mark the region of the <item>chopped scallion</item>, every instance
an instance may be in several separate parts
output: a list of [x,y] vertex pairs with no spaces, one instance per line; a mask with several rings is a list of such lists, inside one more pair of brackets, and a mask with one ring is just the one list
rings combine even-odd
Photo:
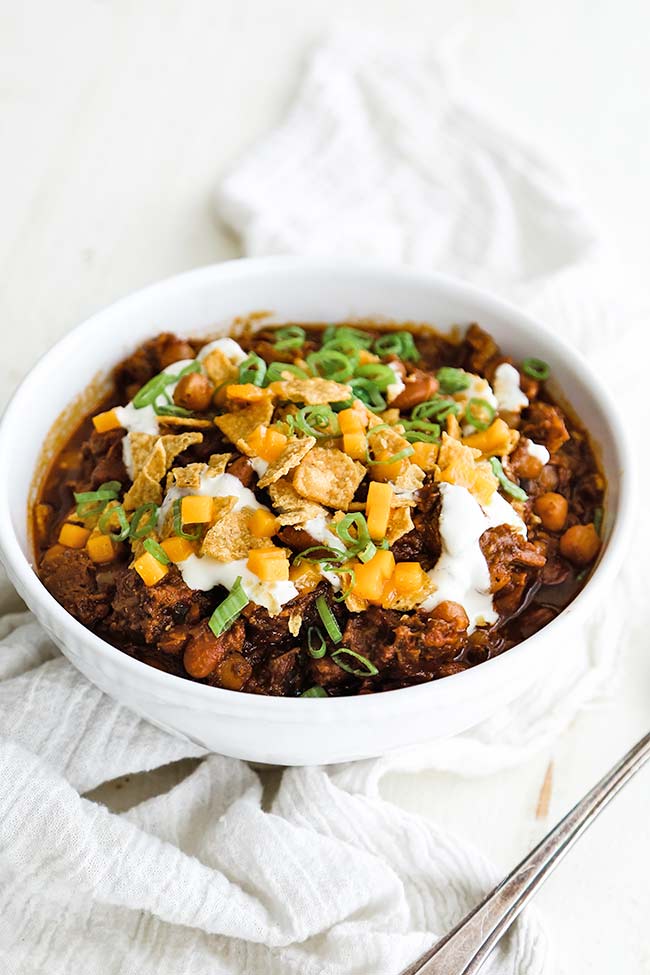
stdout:
[[498,458],[492,456],[490,463],[493,471],[504,491],[516,500],[521,501],[527,500],[528,496],[524,490],[508,478],[503,470],[502,464]]
[[326,598],[322,595],[316,599],[316,607],[322,622],[330,638],[337,644],[342,638],[342,633],[332,611],[327,603]]
[[170,558],[158,542],[151,538],[146,538],[143,543],[143,548],[159,562],[164,565],[170,564]]
[[319,659],[326,655],[327,647],[326,642],[321,631],[318,627],[312,626],[308,628],[307,641],[307,646],[309,654],[315,659]]
[[182,499],[179,498],[174,501],[172,506],[173,520],[173,526],[175,534],[180,537],[190,541],[196,541],[200,536],[202,530],[198,529],[191,533],[184,530],[182,519],[181,505]]
[[[121,504],[110,508],[105,508],[98,521],[98,529],[104,534],[109,536],[113,541],[117,542],[125,540],[129,536],[130,530],[130,525],[123,507]],[[119,531],[115,532],[111,531],[111,523],[116,519],[119,525]]]
[[242,581],[241,576],[238,576],[230,593],[214,611],[209,621],[209,627],[217,638],[231,626],[248,603],[249,599],[242,586]]
[[[341,647],[332,653],[332,658],[337,665],[343,670],[355,676],[366,677],[374,676],[378,674],[378,669],[368,658],[346,647]],[[363,669],[356,668],[341,658],[344,654],[356,660],[361,664]]]
[[550,375],[550,366],[543,360],[534,357],[530,357],[523,360],[522,365],[522,371],[531,378],[541,381],[548,379]]
[[[131,518],[130,527],[130,537],[136,539],[140,539],[151,533],[156,524],[158,513],[158,508],[155,503],[151,502],[139,506],[134,512]],[[141,524],[142,520],[146,515],[146,520]]]
[[300,696],[303,698],[327,698],[328,696],[327,692],[323,688],[319,686],[314,686],[303,692]]
[[258,386],[262,386],[264,382],[267,370],[266,362],[260,356],[252,351],[243,361],[239,367],[239,375],[238,380],[240,384],[252,384]]
[[482,398],[472,397],[468,402],[465,411],[465,421],[469,423],[478,430],[486,430],[495,418],[496,412],[494,408],[489,402]]
[[298,349],[304,344],[306,337],[305,329],[295,325],[279,328],[274,332],[275,348],[279,351],[286,351]]
[[468,388],[471,384],[471,378],[464,370],[451,367],[441,367],[436,374],[436,377],[443,393],[450,394],[456,393]]

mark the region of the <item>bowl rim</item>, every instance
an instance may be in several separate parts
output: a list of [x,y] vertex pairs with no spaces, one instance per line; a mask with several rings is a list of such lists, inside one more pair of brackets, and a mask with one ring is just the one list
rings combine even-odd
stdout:
[[[631,439],[619,413],[618,406],[594,369],[568,341],[510,302],[458,278],[441,273],[376,261],[284,256],[243,258],[207,265],[162,279],[119,299],[82,321],[42,354],[18,385],[0,419],[0,553],[13,581],[59,625],[75,642],[92,646],[95,653],[111,661],[136,679],[148,678],[148,692],[166,698],[184,688],[185,705],[223,711],[255,710],[272,720],[303,719],[307,712],[316,724],[323,724],[355,707],[359,718],[418,707],[444,690],[445,696],[465,699],[476,693],[489,675],[502,671],[504,680],[517,659],[534,651],[542,640],[561,638],[571,617],[583,616],[600,588],[611,579],[620,566],[631,531],[635,489]],[[245,694],[203,684],[162,671],[127,655],[88,629],[59,604],[42,583],[21,546],[13,526],[10,512],[6,458],[13,424],[20,421],[20,404],[30,388],[49,370],[52,359],[63,359],[81,334],[98,326],[104,318],[132,310],[147,301],[152,292],[193,288],[204,279],[236,278],[276,271],[295,273],[324,273],[340,277],[373,274],[382,277],[440,289],[481,303],[488,312],[510,318],[541,331],[556,348],[571,372],[585,372],[598,399],[615,448],[619,470],[608,475],[618,477],[618,503],[605,545],[586,585],[557,617],[537,632],[505,652],[477,666],[439,680],[372,694],[323,698],[315,710],[312,699]]]

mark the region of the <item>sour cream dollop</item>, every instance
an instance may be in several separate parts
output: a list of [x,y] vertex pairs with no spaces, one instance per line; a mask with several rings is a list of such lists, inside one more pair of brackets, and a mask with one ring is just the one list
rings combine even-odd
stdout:
[[510,412],[519,412],[529,404],[528,398],[520,387],[520,377],[516,368],[508,363],[501,363],[495,371],[494,380],[494,390],[499,410]]

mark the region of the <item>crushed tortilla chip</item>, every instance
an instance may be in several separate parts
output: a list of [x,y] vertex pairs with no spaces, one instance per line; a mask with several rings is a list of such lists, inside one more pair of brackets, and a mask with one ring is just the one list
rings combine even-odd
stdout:
[[199,430],[212,428],[213,424],[209,419],[190,416],[191,417],[173,416],[159,417],[161,426],[175,428],[182,428]]
[[220,386],[226,383],[232,383],[238,378],[239,372],[238,366],[233,365],[229,359],[221,349],[215,347],[202,361],[203,367],[208,377],[215,386]]
[[295,637],[297,637],[301,628],[303,620],[303,614],[295,609],[289,616],[288,625],[289,632]]
[[426,476],[423,470],[415,463],[408,462],[394,481],[393,486],[396,496],[407,494],[419,490],[423,485]]
[[369,607],[369,602],[365,599],[356,595],[351,591],[345,599],[345,604],[348,610],[351,612],[359,613],[364,611]]
[[270,464],[263,476],[259,479],[258,486],[263,488],[277,481],[300,463],[305,456],[316,444],[316,437],[294,437],[289,440],[278,458]]
[[386,534],[387,541],[392,544],[406,534],[413,530],[414,526],[409,508],[406,505],[401,507],[393,507],[390,512]]
[[[410,444],[395,427],[383,427],[374,434],[371,427],[368,432],[368,441],[371,449],[376,459],[381,460],[387,459],[397,454],[406,449],[410,449]],[[402,427],[398,428],[403,432]]]
[[160,482],[149,475],[144,471],[137,475],[131,487],[124,496],[123,502],[124,510],[129,511],[134,510],[138,507],[143,504],[152,502],[157,505],[160,505],[162,500],[162,488]]
[[314,378],[302,379],[294,378],[280,383],[277,388],[283,398],[296,402],[301,402],[307,405],[317,405],[344,401],[350,398],[351,390],[349,386],[329,380],[320,378]]
[[406,593],[398,593],[392,590],[382,601],[382,607],[386,609],[392,609],[402,611],[412,610],[417,608],[426,598],[436,591],[436,584],[427,576],[423,584],[419,589]]
[[303,525],[308,521],[314,518],[328,516],[325,508],[306,499],[299,495],[288,480],[281,479],[269,485],[269,493],[271,497],[274,509],[278,512],[278,521],[282,526],[297,525]]
[[165,452],[165,468],[169,469],[175,458],[189,447],[195,444],[203,443],[203,435],[198,432],[188,432],[183,434],[173,435],[165,435],[160,438]]
[[173,479],[174,485],[180,488],[185,488],[195,490],[199,488],[201,484],[201,477],[206,469],[206,465],[202,463],[194,463],[186,466],[173,468],[171,472]]
[[236,498],[214,499],[220,501],[224,500],[233,502],[231,509],[226,512],[226,506],[222,507],[223,514],[219,513],[214,525],[209,529],[204,538],[200,552],[200,556],[208,556],[222,562],[228,562],[245,558],[251,549],[273,547],[272,541],[268,538],[258,538],[251,533],[249,525],[252,508],[243,508],[237,511],[231,510],[236,502]]
[[264,399],[236,412],[227,413],[214,418],[214,422],[235,445],[241,440],[247,441],[255,429],[261,425],[269,425],[273,412],[273,402],[269,399]]
[[434,474],[435,480],[458,485],[467,488],[482,505],[488,504],[498,485],[497,479],[488,461],[479,461],[481,454],[479,450],[465,446],[455,439],[443,432],[438,461],[438,468]]
[[293,482],[296,491],[304,497],[332,508],[339,508],[346,511],[367,471],[364,465],[352,460],[349,456],[337,449],[327,449],[320,447],[313,447],[302,460],[295,471]]
[[226,453],[222,454],[214,454],[210,456],[206,473],[210,477],[215,477],[225,473],[226,467],[232,457],[232,453]]
[[136,431],[127,433],[128,449],[130,452],[134,478],[139,474],[148,458],[155,443],[159,436]]

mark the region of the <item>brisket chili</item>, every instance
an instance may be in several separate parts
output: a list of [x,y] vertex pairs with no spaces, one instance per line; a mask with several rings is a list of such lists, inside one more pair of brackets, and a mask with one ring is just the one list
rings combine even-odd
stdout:
[[[368,323],[340,327],[298,326],[248,331],[189,371],[154,403],[163,403],[152,433],[128,433],[119,411],[167,368],[194,358],[207,341],[186,341],[166,332],[145,343],[115,369],[113,387],[98,416],[85,418],[51,467],[33,511],[37,571],[48,590],[81,623],[125,653],[169,673],[211,685],[251,693],[291,696],[347,695],[390,690],[455,674],[508,649],[546,625],[576,596],[598,554],[605,484],[584,429],[552,399],[546,388],[547,365],[535,359],[514,365],[480,327],[471,324],[462,340],[453,341],[423,328],[386,333]],[[451,546],[443,531],[448,492],[466,492],[461,499],[479,516],[496,489],[512,512],[501,524],[488,524],[473,548],[473,564],[483,565],[492,613],[486,620],[459,599],[434,596]],[[294,595],[265,606],[251,594],[226,621],[218,615],[234,584],[192,589],[183,579],[185,556],[223,559],[229,543],[236,559],[275,549],[252,564],[280,591],[292,584]],[[200,497],[197,478],[211,473],[233,477],[269,513],[255,530],[232,508],[233,498],[215,497],[212,520],[185,524],[182,501],[165,507],[165,494],[187,482]],[[258,484],[287,444],[302,455],[270,483]],[[389,522],[370,535],[371,509],[382,492],[391,496]],[[189,432],[199,433],[171,461],[156,441]],[[157,450],[164,466],[143,480],[141,470]],[[266,403],[271,405],[253,433],[244,420]],[[232,416],[242,419],[241,437],[227,425]],[[136,507],[145,530],[133,538]],[[346,386],[338,399],[326,383]],[[337,493],[349,474],[346,500]]]

